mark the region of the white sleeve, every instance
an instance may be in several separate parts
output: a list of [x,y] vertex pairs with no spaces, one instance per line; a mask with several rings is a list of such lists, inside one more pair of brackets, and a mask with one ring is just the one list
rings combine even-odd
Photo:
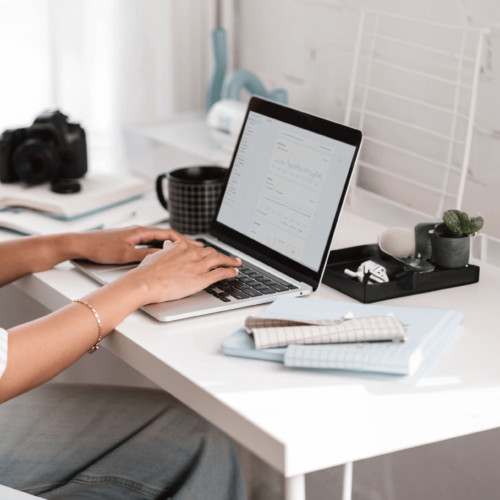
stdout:
[[0,378],[1,378],[5,370],[7,363],[8,341],[8,334],[5,330],[0,328]]

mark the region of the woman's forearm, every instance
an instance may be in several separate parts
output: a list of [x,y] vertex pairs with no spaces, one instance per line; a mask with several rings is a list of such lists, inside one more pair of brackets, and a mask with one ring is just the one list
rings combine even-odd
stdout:
[[[37,271],[63,260],[81,255],[98,262],[130,262],[142,260],[140,265],[115,281],[83,298],[96,310],[101,320],[103,337],[110,333],[126,316],[145,304],[176,300],[195,293],[218,281],[235,277],[238,272],[236,268],[241,265],[241,260],[218,253],[213,248],[204,248],[197,243],[169,230],[136,228],[126,230],[89,233],[84,234],[83,248],[76,249],[72,246],[78,239],[69,242],[61,252],[46,250],[44,241],[39,245],[47,255],[39,256],[39,261],[32,271]],[[67,368],[90,349],[96,343],[99,331],[95,316],[87,306],[76,302],[45,317],[9,330],[7,367],[0,381],[0,403],[25,392],[44,383]],[[162,250],[134,248],[141,242],[162,239],[177,239]],[[18,268],[31,265],[25,256],[16,260]]]
[[[98,328],[95,317],[88,307],[79,303],[73,303],[56,312],[42,318],[9,330],[8,345],[8,361],[6,370],[0,380],[0,403],[32,389],[44,383],[63,371],[81,357],[97,342]],[[132,272],[128,275],[94,292],[83,298],[97,311],[102,323],[103,337],[110,333],[124,318],[143,304],[145,291],[144,284],[137,280]]]
[[0,243],[0,287],[33,272],[40,272],[51,268],[63,261],[79,257],[79,246],[78,239],[82,237],[77,234],[63,234],[58,235],[27,237],[20,238],[10,241]]
[[27,237],[5,242],[0,242],[0,287],[33,272],[40,272],[51,268],[63,261],[73,259],[87,259],[97,263],[108,264],[119,264],[142,261],[146,256],[158,250],[153,248],[136,248],[136,246],[145,244],[154,241],[183,241],[195,247],[202,247],[203,245],[169,229],[130,227],[132,228],[103,230],[80,233],[71,233],[58,235]]

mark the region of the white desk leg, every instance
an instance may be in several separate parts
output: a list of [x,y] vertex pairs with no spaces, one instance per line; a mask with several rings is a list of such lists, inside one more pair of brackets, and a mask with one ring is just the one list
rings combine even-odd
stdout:
[[285,500],[306,500],[305,483],[305,475],[297,475],[289,478],[285,478]]
[[344,465],[343,484],[343,489],[342,500],[352,500],[352,493],[353,471],[353,463],[349,462]]

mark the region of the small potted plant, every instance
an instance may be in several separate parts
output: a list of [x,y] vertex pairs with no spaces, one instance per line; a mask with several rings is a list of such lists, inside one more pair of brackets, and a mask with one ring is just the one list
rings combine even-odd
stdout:
[[443,223],[437,225],[431,237],[432,253],[432,260],[439,266],[449,269],[455,269],[466,266],[469,262],[470,250],[470,237],[476,234],[484,225],[484,218],[481,216],[469,218],[467,214],[458,210],[448,210],[443,215]]

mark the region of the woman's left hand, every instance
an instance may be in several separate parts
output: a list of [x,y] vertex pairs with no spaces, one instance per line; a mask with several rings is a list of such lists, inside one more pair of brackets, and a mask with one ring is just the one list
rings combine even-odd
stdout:
[[168,240],[172,242],[181,240],[196,248],[202,248],[203,244],[170,229],[164,229],[135,226],[129,228],[92,231],[75,235],[77,247],[75,252],[79,258],[86,259],[96,263],[105,264],[123,264],[142,261],[148,255],[157,252],[160,248],[134,248],[139,245],[146,245],[158,241],[162,243]]

